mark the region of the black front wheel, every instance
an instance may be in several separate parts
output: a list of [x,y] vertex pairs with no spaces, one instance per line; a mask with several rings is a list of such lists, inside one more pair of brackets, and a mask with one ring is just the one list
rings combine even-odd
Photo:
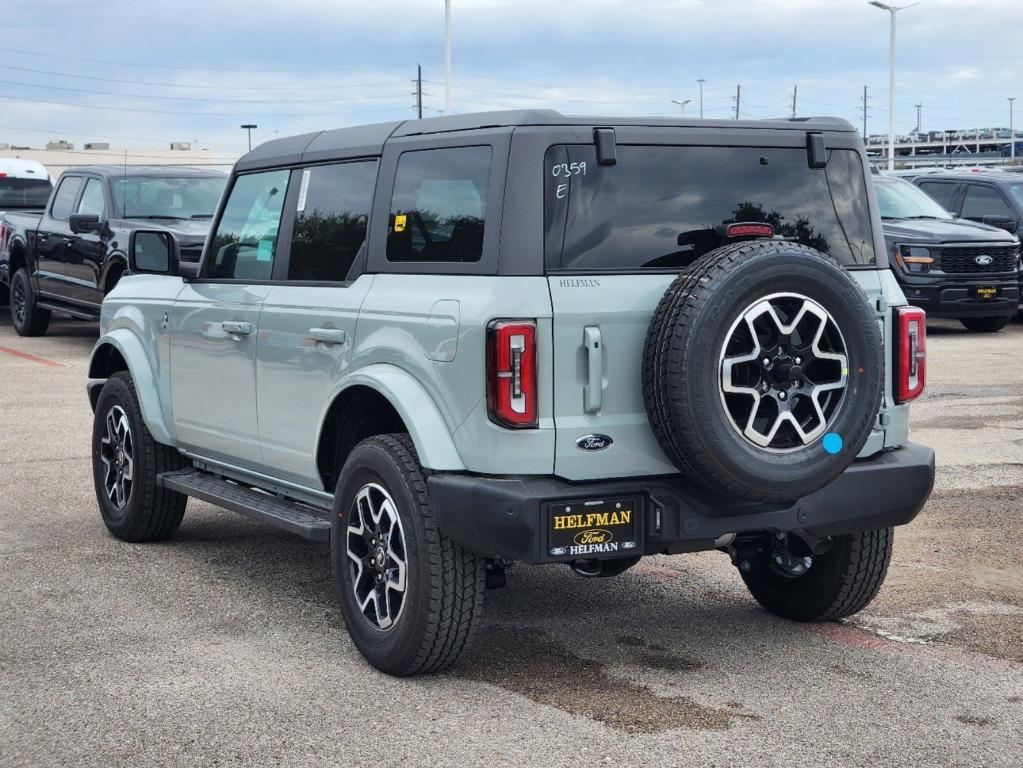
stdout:
[[20,336],[37,336],[45,334],[49,324],[51,314],[49,310],[40,308],[36,305],[36,301],[27,270],[21,267],[13,276],[10,292],[10,308],[12,320],[15,330]]
[[452,665],[467,648],[482,608],[485,585],[485,560],[463,548],[439,531],[433,518],[425,470],[420,466],[413,443],[406,434],[374,436],[360,443],[349,456],[340,477],[335,498],[331,542],[334,583],[349,634],[361,654],[377,669],[396,676],[408,676],[438,672]]
[[1011,316],[999,316],[995,317],[963,318],[960,321],[967,330],[974,333],[991,333],[999,331],[1005,327],[1011,319]]
[[820,555],[813,555],[801,546],[801,541],[790,535],[782,547],[766,533],[759,546],[753,548],[751,556],[740,561],[739,566],[741,575],[752,596],[767,610],[779,616],[801,622],[821,622],[838,620],[859,612],[875,598],[885,579],[892,552],[894,533],[892,527],[833,537],[831,548]]

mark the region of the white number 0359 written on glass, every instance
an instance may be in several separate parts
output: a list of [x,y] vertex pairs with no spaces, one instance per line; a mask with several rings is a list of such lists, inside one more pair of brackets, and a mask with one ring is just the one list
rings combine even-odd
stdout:
[[586,175],[587,171],[587,167],[586,162],[573,162],[571,163],[563,163],[553,165],[551,171],[553,177],[569,177],[575,175]]

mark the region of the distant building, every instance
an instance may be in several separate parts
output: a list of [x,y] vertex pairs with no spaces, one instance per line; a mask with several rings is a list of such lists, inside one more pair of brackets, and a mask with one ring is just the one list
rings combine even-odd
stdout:
[[175,151],[191,151],[191,142],[171,142],[170,145],[170,150]]
[[109,150],[110,146],[108,142],[90,142],[84,144],[84,150]]
[[47,142],[46,149],[49,151],[57,151],[74,150],[74,144],[65,140],[57,140],[53,141]]

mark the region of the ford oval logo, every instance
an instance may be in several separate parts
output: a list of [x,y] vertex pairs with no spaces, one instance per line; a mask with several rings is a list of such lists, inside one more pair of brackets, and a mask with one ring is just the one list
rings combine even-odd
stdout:
[[978,265],[984,266],[992,264],[993,260],[993,257],[985,254],[986,255],[979,255],[974,258],[975,263]]
[[605,450],[613,444],[613,439],[609,436],[602,434],[591,434],[580,437],[575,443],[576,447],[581,450],[593,452]]

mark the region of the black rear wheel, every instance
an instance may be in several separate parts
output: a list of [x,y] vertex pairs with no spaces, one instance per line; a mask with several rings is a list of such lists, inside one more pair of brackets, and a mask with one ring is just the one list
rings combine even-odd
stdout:
[[1012,318],[1009,316],[1000,316],[996,317],[962,318],[960,321],[967,330],[974,333],[991,333],[999,331],[1005,327]]
[[891,557],[894,535],[892,527],[833,537],[831,548],[822,555],[811,555],[794,536],[787,537],[792,541],[781,547],[775,546],[770,536],[765,534],[762,545],[755,548],[750,557],[739,563],[741,576],[753,597],[767,610],[779,616],[801,622],[820,622],[837,620],[857,613],[872,601],[883,584]]

